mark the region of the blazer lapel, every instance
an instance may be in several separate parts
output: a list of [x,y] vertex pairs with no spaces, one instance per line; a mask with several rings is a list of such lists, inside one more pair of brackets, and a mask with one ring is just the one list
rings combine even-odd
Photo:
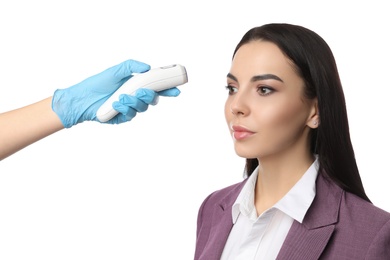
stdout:
[[281,259],[285,260],[290,259],[294,259],[298,260],[305,259],[319,259],[319,258],[334,230],[334,225],[330,225],[325,227],[309,230],[299,223],[298,222],[294,222],[286,239],[278,255],[277,259]]
[[208,258],[210,259],[219,259],[223,251],[225,244],[230,232],[233,225],[231,212],[225,208],[218,208],[220,209],[215,209],[212,227],[210,231],[209,239],[205,251],[210,252],[214,252],[212,253],[216,255],[213,257]]
[[319,259],[319,258],[327,244],[335,228],[335,225],[338,221],[338,217],[343,190],[337,186],[331,181],[319,174],[317,179],[316,188],[316,196],[302,223],[295,221],[292,226],[278,255],[277,259],[300,259]]
[[246,180],[245,180],[240,184],[238,185],[232,190],[215,206],[213,214],[211,228],[207,242],[200,259],[205,259],[209,260],[214,259],[220,259],[226,242],[230,232],[233,226],[232,216],[232,212],[231,210],[234,203]]

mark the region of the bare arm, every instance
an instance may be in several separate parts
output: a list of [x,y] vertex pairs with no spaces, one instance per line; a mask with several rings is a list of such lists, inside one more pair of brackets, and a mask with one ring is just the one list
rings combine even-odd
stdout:
[[51,107],[51,96],[41,101],[27,106],[0,114],[0,160],[5,158],[33,143],[64,128],[58,116],[53,111]]

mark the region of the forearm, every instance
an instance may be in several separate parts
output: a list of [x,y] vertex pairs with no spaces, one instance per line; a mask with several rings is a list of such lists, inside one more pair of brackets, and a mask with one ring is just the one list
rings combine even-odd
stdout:
[[51,102],[52,98],[50,97],[36,103],[14,110],[0,114],[0,160],[1,160],[35,142],[60,130],[64,128],[60,120],[51,108]]

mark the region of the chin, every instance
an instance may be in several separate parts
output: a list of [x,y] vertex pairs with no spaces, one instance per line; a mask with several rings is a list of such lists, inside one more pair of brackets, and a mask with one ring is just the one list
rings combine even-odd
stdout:
[[258,153],[254,153],[250,151],[246,150],[239,149],[235,149],[236,154],[240,157],[247,159],[255,158],[259,158],[259,154]]
[[257,146],[257,149],[248,149],[248,147],[245,148],[247,149],[243,149],[243,147],[235,147],[235,151],[238,156],[243,158],[250,159],[259,159],[264,158],[277,154],[277,152],[272,150],[264,151],[260,151]]

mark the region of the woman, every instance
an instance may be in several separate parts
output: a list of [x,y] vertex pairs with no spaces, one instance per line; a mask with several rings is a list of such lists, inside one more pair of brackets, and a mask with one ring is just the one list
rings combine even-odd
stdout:
[[213,193],[206,198],[199,210],[195,259],[345,259],[390,259],[390,214],[372,205],[364,190],[359,174],[350,137],[344,96],[334,57],[326,42],[314,32],[303,27],[289,24],[269,24],[248,30],[235,49],[230,71],[227,76],[227,89],[229,94],[225,107],[225,115],[234,143],[236,153],[246,159],[246,172],[248,176],[244,181]]

